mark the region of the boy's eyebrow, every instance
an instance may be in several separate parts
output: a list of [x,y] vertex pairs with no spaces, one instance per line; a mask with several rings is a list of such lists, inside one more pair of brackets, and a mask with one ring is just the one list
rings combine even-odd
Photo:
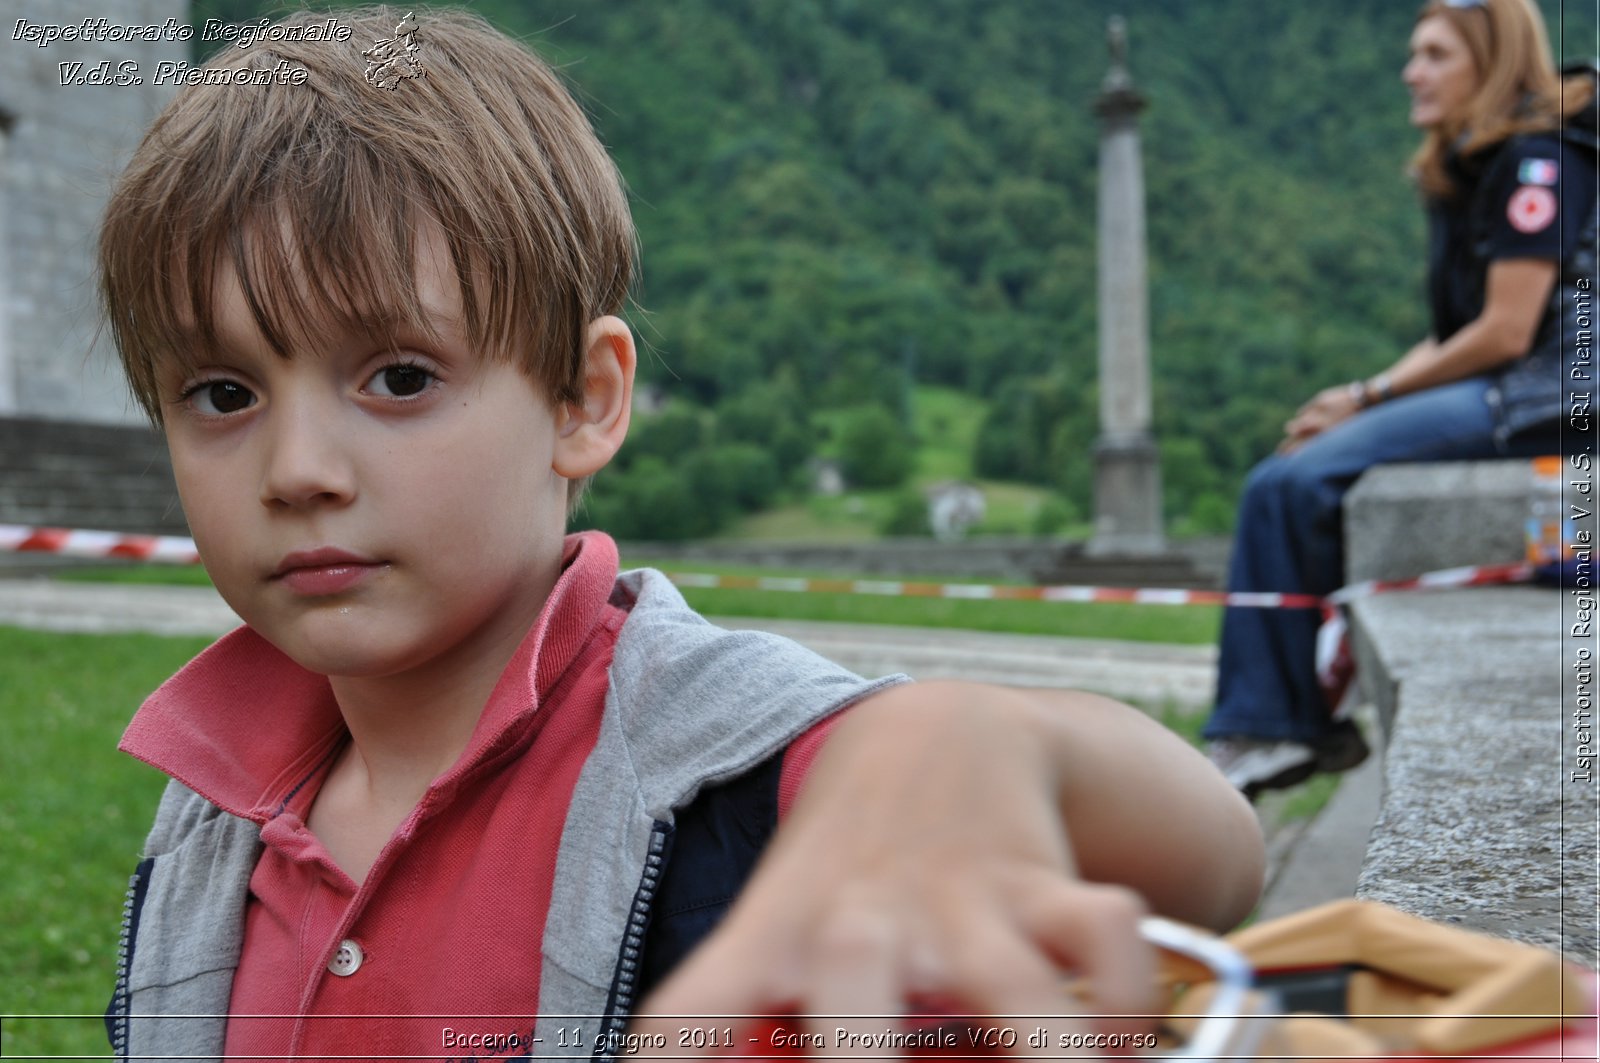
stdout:
[[340,334],[382,339],[392,346],[403,339],[419,336],[430,342],[441,342],[443,331],[464,330],[463,316],[458,312],[447,312],[430,302],[424,301],[412,315],[388,308],[373,312],[344,311],[329,314],[326,320],[327,328],[316,334]]
[[209,330],[202,328],[198,323],[188,320],[179,320],[169,326],[167,338],[175,349],[173,353],[178,361],[186,365],[197,364],[200,360],[195,353],[202,351],[217,351],[223,353],[232,353],[233,346],[218,328],[213,327]]
[[[306,316],[294,339],[301,345],[315,339],[342,336],[381,337],[392,344],[405,337],[420,334],[431,341],[440,340],[440,325],[447,329],[464,327],[464,316],[459,309],[440,307],[435,300],[424,300],[416,314],[407,314],[391,308],[376,311],[332,310],[318,317]],[[233,342],[215,322],[209,332],[193,321],[173,322],[170,338],[177,348],[177,359],[180,363],[195,364],[200,360],[193,353],[203,350],[225,355],[237,355],[246,353],[243,347]]]
[[175,383],[175,378],[185,377],[208,365],[231,366],[247,363],[256,356],[232,343],[219,332],[208,338],[197,326],[190,324],[174,325],[167,338],[169,342],[154,356],[153,366],[157,379],[166,379],[169,383]]

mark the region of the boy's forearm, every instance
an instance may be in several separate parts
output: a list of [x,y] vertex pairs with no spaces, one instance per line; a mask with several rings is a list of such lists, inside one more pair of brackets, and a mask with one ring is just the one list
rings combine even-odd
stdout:
[[1052,744],[1052,759],[1059,773],[1059,797],[1082,873],[1089,879],[1133,885],[1159,913],[1223,931],[1245,919],[1258,900],[1264,877],[1264,845],[1258,820],[1249,804],[1203,756],[1177,735],[1137,710],[1106,698],[1080,692],[1033,690],[1017,692],[1039,711],[1041,732]]
[[[1136,709],[1087,693],[952,682],[917,683],[883,692],[861,706],[859,739],[872,742],[873,715],[901,734],[898,747],[910,741],[931,759],[927,770],[938,773],[937,757],[1004,756],[1005,743],[963,741],[962,732],[976,719],[982,727],[1009,730],[1016,743],[1002,774],[1030,776],[1053,792],[1068,834],[1072,859],[1085,879],[1131,886],[1159,913],[1199,925],[1226,930],[1246,917],[1259,896],[1264,870],[1264,848],[1258,823],[1247,802],[1186,742]],[[941,746],[936,737],[940,730],[950,731],[950,742]],[[849,739],[848,720],[835,737]]]

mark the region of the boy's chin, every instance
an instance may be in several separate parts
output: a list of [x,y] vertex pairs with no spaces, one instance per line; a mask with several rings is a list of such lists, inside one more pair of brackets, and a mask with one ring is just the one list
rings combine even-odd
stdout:
[[329,677],[376,678],[398,674],[416,666],[420,648],[398,631],[395,624],[358,616],[360,610],[350,607],[338,607],[332,617],[303,618],[293,623],[267,621],[251,627],[304,670]]

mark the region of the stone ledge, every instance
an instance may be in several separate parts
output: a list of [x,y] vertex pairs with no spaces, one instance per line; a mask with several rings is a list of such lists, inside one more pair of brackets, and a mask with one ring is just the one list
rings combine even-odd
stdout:
[[1573,739],[1563,708],[1562,599],[1559,591],[1533,587],[1488,587],[1395,593],[1361,600],[1349,611],[1362,683],[1388,720],[1383,807],[1372,832],[1357,893],[1426,917],[1555,949],[1592,968],[1597,960],[1594,784],[1569,784],[1566,773]]
[[1387,465],[1372,468],[1359,479],[1345,499],[1346,581],[1405,579],[1438,569],[1521,561],[1524,551],[1524,528],[1532,467],[1527,459]]

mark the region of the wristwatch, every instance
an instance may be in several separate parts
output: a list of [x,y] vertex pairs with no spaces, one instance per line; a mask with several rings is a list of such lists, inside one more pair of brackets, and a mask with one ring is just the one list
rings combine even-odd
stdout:
[[1391,373],[1384,372],[1369,380],[1365,381],[1359,380],[1351,382],[1348,386],[1348,392],[1360,410],[1388,401],[1394,397]]

